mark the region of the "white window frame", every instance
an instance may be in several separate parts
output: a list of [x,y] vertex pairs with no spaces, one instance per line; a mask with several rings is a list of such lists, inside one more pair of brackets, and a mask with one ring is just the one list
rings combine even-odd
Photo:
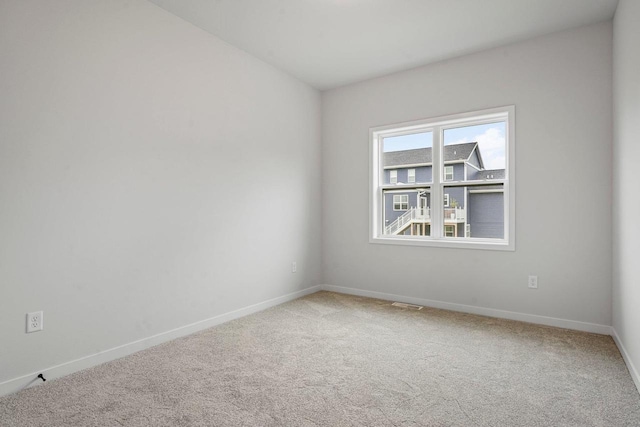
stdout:
[[412,184],[416,183],[416,169],[414,168],[409,168],[411,169],[407,169],[407,183]]
[[453,181],[454,179],[454,166],[444,166],[444,181]]
[[389,183],[392,184],[397,184],[398,180],[397,179],[397,170],[390,170],[389,173]]
[[450,195],[446,193],[444,195],[443,202],[443,206],[446,207],[450,207]]
[[[393,211],[407,211],[409,207],[409,202],[408,198],[409,196],[405,194],[394,194],[393,197]],[[396,209],[396,205],[400,205],[398,209]],[[398,198],[399,202],[396,202],[396,198]],[[406,206],[404,209],[402,207],[403,205]]]
[[[515,250],[515,147],[515,105],[438,117],[428,119],[370,128],[370,215],[369,219],[370,243],[383,244],[478,249],[510,251]],[[444,153],[442,138],[444,129],[490,123],[505,120],[505,178],[492,180],[490,184],[501,184],[504,195],[504,239],[495,239],[466,237],[452,238],[445,238],[444,225],[444,186],[461,186],[472,187],[476,185],[488,185],[487,181],[482,180],[463,182],[444,180],[444,163],[441,157]],[[423,132],[433,131],[433,142],[432,183],[390,184],[384,184],[384,169],[381,163],[383,152],[383,138],[393,136]],[[431,217],[431,236],[384,235],[384,191],[404,186],[408,190],[414,190],[416,186],[429,189],[432,196]]]

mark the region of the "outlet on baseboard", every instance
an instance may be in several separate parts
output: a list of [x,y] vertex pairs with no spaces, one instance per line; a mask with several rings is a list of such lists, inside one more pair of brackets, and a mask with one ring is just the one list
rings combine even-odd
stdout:
[[26,332],[29,333],[43,330],[43,311],[34,312],[28,313],[26,317],[27,321]]
[[538,276],[533,275],[529,275],[528,278],[528,287],[532,289],[537,289],[538,287]]

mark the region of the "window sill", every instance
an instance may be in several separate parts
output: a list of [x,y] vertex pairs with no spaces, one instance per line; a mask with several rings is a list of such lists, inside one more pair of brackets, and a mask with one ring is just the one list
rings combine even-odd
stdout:
[[504,240],[494,241],[496,240],[479,239],[457,238],[425,239],[421,237],[403,236],[394,236],[392,237],[371,237],[369,242],[373,244],[382,244],[397,245],[412,246],[433,247],[455,249],[493,250],[496,251],[515,251],[515,246],[514,242],[508,242]]

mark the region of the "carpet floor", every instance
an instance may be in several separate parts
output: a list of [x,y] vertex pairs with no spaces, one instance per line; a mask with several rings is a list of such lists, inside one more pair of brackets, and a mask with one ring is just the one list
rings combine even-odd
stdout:
[[0,426],[497,426],[640,426],[640,396],[611,337],[428,308],[418,311],[394,307],[389,302],[328,292],[318,293],[47,383],[0,399]]

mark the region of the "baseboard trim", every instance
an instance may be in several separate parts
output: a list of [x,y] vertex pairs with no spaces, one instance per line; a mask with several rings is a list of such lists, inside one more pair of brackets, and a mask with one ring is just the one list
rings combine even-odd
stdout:
[[322,287],[318,285],[301,290],[219,315],[183,326],[145,338],[57,365],[44,368],[16,378],[5,381],[0,383],[0,396],[11,394],[32,386],[43,384],[41,380],[36,378],[39,373],[43,373],[47,380],[59,378],[81,370],[85,369],[123,357],[174,339],[184,336],[242,317],[252,314],[319,291]]
[[453,311],[499,318],[575,330],[605,335],[612,335],[611,326],[563,319],[508,311],[467,305],[392,294],[353,288],[342,287],[324,284],[321,289],[339,293],[375,298],[384,300],[404,302],[435,308],[444,309]]
[[640,377],[639,372],[636,368],[622,341],[614,327],[611,328],[612,332],[611,335],[619,350],[627,366],[629,372],[635,384],[637,390],[640,392]]

